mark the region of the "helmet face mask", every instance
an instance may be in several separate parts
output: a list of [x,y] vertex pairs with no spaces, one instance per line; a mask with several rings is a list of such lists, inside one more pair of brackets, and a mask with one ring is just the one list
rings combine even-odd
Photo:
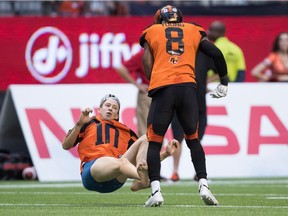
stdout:
[[181,11],[174,6],[168,5],[167,5],[160,9],[160,19],[161,23],[164,22],[182,22],[183,18],[183,15]]

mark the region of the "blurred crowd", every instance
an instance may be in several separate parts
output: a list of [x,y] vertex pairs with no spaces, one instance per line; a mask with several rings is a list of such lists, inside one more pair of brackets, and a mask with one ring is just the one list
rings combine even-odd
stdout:
[[[107,0],[103,1],[99,0],[91,0],[87,1],[83,0],[73,1],[69,0],[55,1],[57,0],[43,1],[29,1],[17,0],[15,1],[0,1],[0,16],[28,16],[33,15],[39,16],[43,15],[50,16],[114,16],[141,15],[151,15],[151,10],[154,14],[155,9],[160,7],[163,3],[162,1],[154,1],[150,0],[146,1],[142,0],[126,1],[117,1]],[[204,15],[203,13],[208,10],[208,13],[216,13],[209,11],[209,8],[225,7],[226,12],[232,11],[230,7],[237,7],[238,9],[244,6],[261,6],[273,3],[277,3],[285,6],[288,0],[263,0],[259,1],[255,0],[207,0],[191,1],[175,0],[173,1],[165,1],[165,4],[171,4],[178,7],[181,6],[184,11],[186,7],[187,9],[184,14],[190,14],[192,10],[188,7],[200,7],[205,8],[199,12]],[[241,14],[246,11],[240,10]],[[224,13],[222,9],[220,13]],[[194,10],[193,13],[198,12]]]
[[0,1],[0,13],[2,16],[9,15],[15,16],[36,15],[59,16],[85,16],[106,15],[117,15],[122,16],[129,15],[129,7],[128,2],[120,1],[97,1],[99,0],[82,1],[84,0],[76,1],[65,0],[61,1],[56,1],[52,0],[48,1]]

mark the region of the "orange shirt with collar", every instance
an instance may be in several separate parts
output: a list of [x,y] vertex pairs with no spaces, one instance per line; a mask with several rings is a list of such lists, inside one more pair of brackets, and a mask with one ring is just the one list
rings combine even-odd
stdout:
[[191,23],[165,23],[163,24],[156,24],[152,25],[143,31],[140,40],[140,44],[143,48],[145,42],[148,42],[149,45],[154,58],[154,63],[151,75],[150,82],[149,91],[161,87],[175,84],[186,83],[195,83],[195,60],[199,45],[204,33],[206,35],[202,27]]
[[76,146],[78,142],[78,152],[81,163],[80,171],[82,172],[82,165],[86,162],[105,156],[120,158],[127,150],[138,138],[136,134],[129,128],[125,125],[115,120],[109,120],[111,121],[104,120],[99,116],[96,117],[82,127],[75,143]]

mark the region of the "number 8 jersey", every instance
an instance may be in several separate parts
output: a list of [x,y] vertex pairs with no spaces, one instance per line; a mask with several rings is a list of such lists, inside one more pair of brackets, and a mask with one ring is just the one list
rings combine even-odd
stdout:
[[169,85],[188,83],[196,83],[195,78],[195,60],[197,51],[201,40],[203,36],[206,36],[204,29],[200,26],[190,23],[183,23],[170,23],[156,24],[152,25],[143,31],[140,40],[140,44],[143,48],[146,41],[149,44],[151,52],[154,58],[154,63],[150,80],[149,95],[159,88]]

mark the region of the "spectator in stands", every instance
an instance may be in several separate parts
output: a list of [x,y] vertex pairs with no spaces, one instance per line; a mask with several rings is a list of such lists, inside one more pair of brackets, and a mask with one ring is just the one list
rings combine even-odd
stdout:
[[137,126],[138,132],[138,136],[142,136],[142,135],[146,134],[147,126],[147,119],[149,108],[152,99],[147,96],[149,82],[145,76],[143,67],[142,62],[142,57],[144,52],[142,49],[141,51],[133,56],[130,60],[123,62],[123,64],[118,67],[114,69],[119,73],[121,77],[138,88],[137,102],[136,111]]
[[[226,28],[223,22],[216,20],[211,23],[209,28],[207,32],[209,40],[213,42],[220,49],[224,56],[227,66],[228,73],[228,77],[230,82],[244,82],[245,80],[245,75],[246,65],[244,56],[243,52],[240,47],[231,41],[225,36],[226,30]],[[218,75],[214,73],[214,75],[212,72],[212,77],[210,73],[208,82],[210,82],[214,81],[218,79]],[[213,70],[216,72],[218,71]]]
[[84,8],[84,1],[74,1],[64,0],[60,2],[59,5],[58,9],[59,15],[66,16],[78,16],[83,14]]
[[130,14],[129,10],[129,6],[127,2],[115,1],[104,1],[96,0],[93,0],[85,2],[85,15],[98,16],[106,16],[110,15],[117,16],[125,16]]
[[112,12],[114,9],[114,5],[112,1],[106,1],[92,0],[88,2],[87,1],[86,13],[85,13],[86,15],[99,16],[106,16],[111,14],[111,10]]
[[119,1],[114,1],[114,7],[112,11],[111,10],[111,15],[118,16],[126,16],[130,14],[129,8],[129,4],[127,2]]
[[288,32],[282,32],[277,35],[277,36],[274,41],[271,53],[261,62],[255,66],[252,70],[252,75],[260,81],[265,82],[288,82]]
[[57,16],[58,14],[58,7],[60,2],[61,4],[61,2],[53,0],[49,0],[51,1],[44,1],[42,2],[43,10],[43,14],[46,15],[53,16]]

